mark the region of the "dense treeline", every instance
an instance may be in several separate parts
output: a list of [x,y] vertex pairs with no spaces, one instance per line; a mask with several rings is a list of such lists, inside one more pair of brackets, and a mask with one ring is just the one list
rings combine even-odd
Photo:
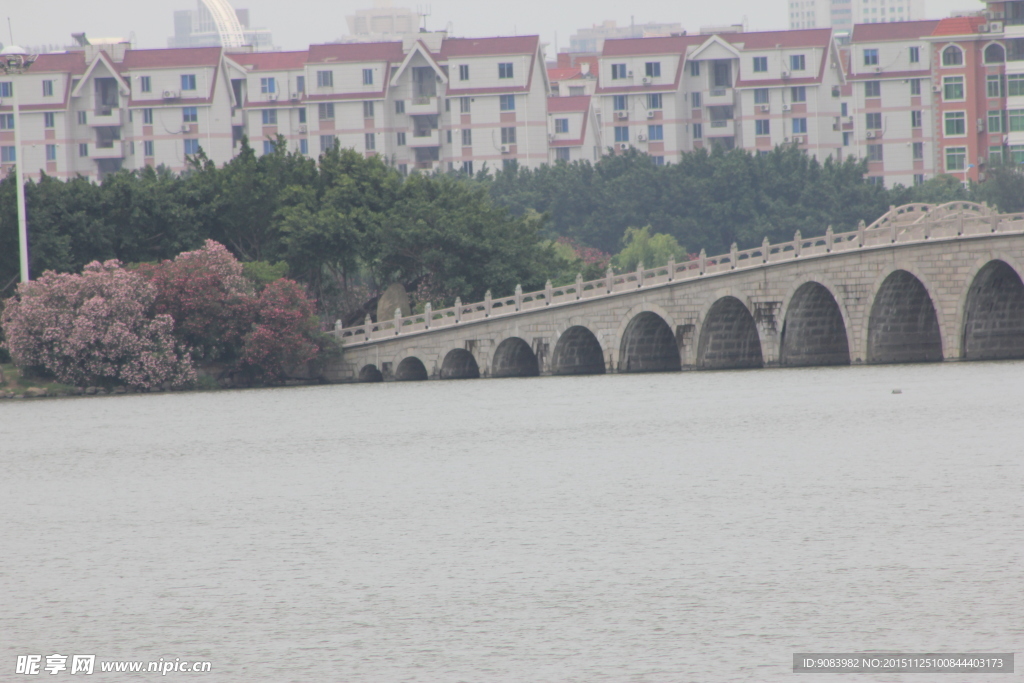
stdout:
[[[65,182],[46,177],[27,186],[31,271],[79,272],[90,261],[156,262],[202,246],[208,238],[225,245],[240,260],[297,279],[318,302],[323,318],[354,320],[373,310],[373,295],[391,282],[403,282],[417,304],[481,298],[487,289],[506,295],[519,283],[528,289],[572,279],[578,269],[592,276],[610,262],[620,269],[648,254],[727,251],[732,242],[751,247],[767,236],[774,242],[791,239],[795,229],[806,235],[820,234],[831,224],[838,232],[875,219],[890,206],[913,201],[941,202],[956,199],[987,201],[1005,211],[1024,211],[1024,176],[1014,168],[991,169],[988,182],[965,189],[955,177],[941,176],[917,187],[886,189],[866,182],[864,161],[818,162],[792,146],[756,156],[741,150],[686,153],[679,163],[658,167],[640,153],[604,157],[598,162],[559,163],[534,170],[516,168],[469,178],[458,174],[404,177],[379,158],[366,159],[351,150],[331,150],[315,161],[278,147],[275,153],[259,156],[245,143],[239,156],[220,168],[201,156],[180,177],[161,169],[111,174],[99,185],[80,178]],[[14,174],[0,182],[0,299],[12,294],[19,275]]]

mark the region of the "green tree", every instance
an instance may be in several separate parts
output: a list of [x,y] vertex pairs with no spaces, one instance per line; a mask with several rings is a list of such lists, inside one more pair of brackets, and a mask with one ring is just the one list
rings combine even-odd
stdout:
[[670,235],[656,233],[652,235],[650,225],[642,228],[627,228],[622,240],[624,247],[613,259],[613,263],[620,272],[634,271],[641,262],[645,268],[659,267],[667,264],[670,258],[678,262],[686,259],[687,253],[686,249],[680,245],[674,237]]

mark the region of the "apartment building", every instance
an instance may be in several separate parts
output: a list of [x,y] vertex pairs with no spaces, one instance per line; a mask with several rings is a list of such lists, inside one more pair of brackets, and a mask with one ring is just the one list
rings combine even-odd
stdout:
[[549,120],[548,135],[551,163],[562,161],[571,162],[580,160],[597,161],[605,151],[596,114],[592,106],[593,98],[588,95],[553,97],[548,100],[548,112]]
[[788,0],[789,26],[791,30],[811,28],[832,28],[838,32],[849,33],[856,24],[901,22],[922,20],[924,16],[924,0]]

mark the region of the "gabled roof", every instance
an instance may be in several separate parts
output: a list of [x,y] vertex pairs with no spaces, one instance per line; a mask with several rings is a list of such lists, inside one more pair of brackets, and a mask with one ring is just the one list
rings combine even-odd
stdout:
[[553,82],[567,80],[577,79],[583,77],[582,70],[577,67],[560,68],[555,67],[547,69],[549,80]]
[[46,73],[61,72],[79,75],[85,73],[87,67],[84,51],[69,52],[52,54],[41,54],[29,68],[28,73]]
[[245,67],[250,71],[277,71],[303,69],[309,57],[309,50],[304,51],[282,52],[229,53],[228,57],[235,63]]
[[744,50],[753,50],[779,48],[787,49],[805,47],[826,47],[832,39],[832,29],[826,28],[824,29],[813,29],[720,34],[722,38]]
[[398,69],[391,78],[392,81],[396,80],[405,72],[415,55],[419,54],[435,72],[436,77],[440,79],[443,83],[447,84],[448,80],[448,76],[444,71],[437,63],[426,44],[419,39],[411,48]]
[[856,43],[861,42],[877,42],[895,40],[906,40],[931,35],[940,22],[936,20],[926,20],[922,21],[915,21],[863,24],[854,25],[850,42]]
[[713,46],[720,46],[728,53],[738,58],[739,53],[736,47],[725,40],[719,35],[712,35],[701,45],[688,56],[688,59],[695,60],[700,58],[701,53],[709,49]]
[[308,63],[336,63],[370,61],[386,61],[401,62],[405,56],[402,43],[398,41],[394,42],[364,43],[331,44],[311,45],[308,52]]
[[609,57],[666,54],[683,54],[688,46],[703,44],[709,36],[692,35],[688,36],[653,37],[644,38],[606,39],[603,45],[602,57]]
[[73,98],[80,96],[93,72],[102,62],[113,78],[118,82],[121,95],[125,97],[129,97],[131,93],[130,85],[125,81],[112,62],[107,54],[103,52],[99,52],[95,59],[88,67],[84,75],[72,93]]
[[154,68],[169,68],[207,66],[212,67],[218,66],[221,58],[222,48],[218,47],[208,47],[204,48],[179,48],[132,50],[126,51],[124,58],[119,64],[121,71],[137,69]]
[[515,54],[535,54],[539,47],[539,36],[532,36],[495,37],[485,38],[445,38],[441,45],[440,56],[443,60],[455,57],[464,57]]
[[978,33],[978,27],[987,21],[984,17],[978,16],[971,17],[953,17],[940,20],[937,27],[932,32],[931,36],[943,36],[970,35]]
[[569,97],[548,97],[548,109],[549,113],[562,113],[585,112],[589,109],[591,98],[590,96],[573,96]]

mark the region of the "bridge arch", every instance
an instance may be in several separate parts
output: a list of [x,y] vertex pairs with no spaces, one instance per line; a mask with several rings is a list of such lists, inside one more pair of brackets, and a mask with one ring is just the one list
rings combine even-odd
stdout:
[[513,336],[507,338],[500,342],[496,348],[493,356],[491,373],[491,377],[534,377],[539,376],[539,363],[536,355],[527,342],[521,338]]
[[569,327],[562,332],[556,341],[552,356],[551,371],[553,375],[569,375],[602,374],[606,372],[604,357],[604,352],[596,335],[587,327],[583,325],[576,324]]
[[699,340],[697,348],[697,367],[701,369],[720,369],[761,368],[764,364],[760,334],[751,312],[739,298],[731,295],[724,295],[715,300],[702,318]]
[[792,367],[807,366],[848,365],[851,361],[848,317],[833,289],[817,280],[809,280],[797,285],[784,302],[781,311],[782,326],[780,338],[779,365]]
[[893,267],[875,289],[869,314],[866,319],[866,363],[897,363],[942,361],[943,356],[942,327],[935,304],[936,299],[932,290],[919,275],[906,268]]
[[441,360],[439,377],[443,380],[448,379],[476,379],[480,377],[480,373],[478,363],[471,352],[462,348],[455,348],[447,352]]
[[362,367],[358,375],[358,381],[361,383],[374,383],[383,381],[383,375],[376,365],[372,364],[367,364]]
[[395,370],[394,375],[396,381],[422,381],[428,379],[428,374],[425,366],[421,360],[415,356],[407,356],[397,365]]
[[681,370],[681,355],[674,331],[675,327],[673,320],[661,307],[645,302],[629,310],[623,318],[616,336],[617,344],[612,350],[613,356],[618,355],[618,372],[648,372],[677,371]]
[[958,329],[961,334],[961,357],[968,360],[1009,359],[1024,358],[1024,287],[1019,268],[1004,255],[980,260],[967,279],[958,315]]

